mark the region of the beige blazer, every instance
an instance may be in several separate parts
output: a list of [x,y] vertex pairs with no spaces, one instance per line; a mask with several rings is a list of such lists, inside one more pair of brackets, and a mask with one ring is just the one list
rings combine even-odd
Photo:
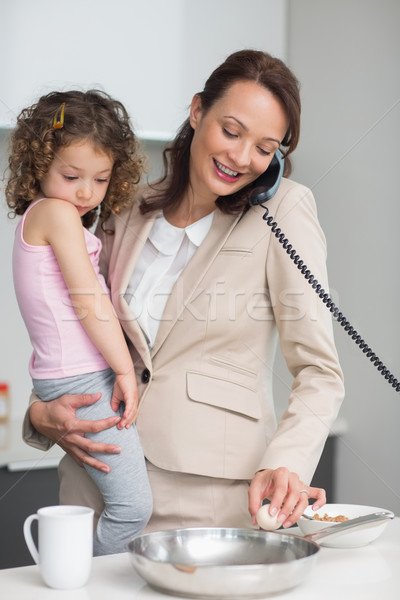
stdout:
[[[125,296],[131,275],[154,221],[154,216],[142,216],[136,206],[128,212],[112,218],[108,226],[115,231],[114,235],[99,233],[103,243],[101,267],[111,289],[112,300],[129,342],[137,373],[140,401],[137,425],[145,455],[154,465],[167,470],[234,479],[251,479],[258,469],[285,466],[294,471],[306,482],[310,481],[343,397],[343,380],[334,343],[330,314],[279,243],[262,217],[265,211],[260,207],[253,207],[242,216],[224,215],[217,208],[210,232],[182,273],[169,296],[154,346],[151,351]],[[310,190],[284,178],[277,193],[268,203],[269,210],[302,258],[327,291],[325,239],[317,219],[315,203]],[[273,397],[274,357],[278,340],[293,380],[292,390],[288,390],[288,408],[277,425]],[[38,436],[26,421],[25,438],[37,442]]]

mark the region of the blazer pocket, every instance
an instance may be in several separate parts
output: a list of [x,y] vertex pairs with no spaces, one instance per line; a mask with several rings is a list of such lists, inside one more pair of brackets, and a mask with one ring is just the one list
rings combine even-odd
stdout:
[[232,247],[224,247],[220,249],[220,254],[224,254],[228,255],[237,256],[244,258],[245,258],[249,257],[253,255],[253,250],[248,248]]
[[[241,381],[236,382],[240,385],[243,385],[255,391],[255,387],[250,386],[250,377],[253,383],[255,379],[256,381],[258,375],[255,371],[226,359],[221,356],[213,355],[209,357],[208,361],[211,365],[219,367],[229,372],[229,382],[232,377],[232,373],[238,374],[246,378]],[[208,374],[208,376],[214,376],[209,374]]]
[[187,372],[187,391],[189,398],[193,401],[241,414],[256,420],[260,419],[262,414],[258,396],[255,392],[244,384],[230,381],[212,375],[191,371]]

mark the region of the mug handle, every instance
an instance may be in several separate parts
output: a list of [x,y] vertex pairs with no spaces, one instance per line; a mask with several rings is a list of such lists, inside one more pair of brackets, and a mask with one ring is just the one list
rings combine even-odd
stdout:
[[23,530],[25,541],[35,563],[39,565],[39,554],[35,544],[32,537],[31,529],[31,525],[33,521],[38,519],[38,514],[32,514],[26,518],[23,526]]

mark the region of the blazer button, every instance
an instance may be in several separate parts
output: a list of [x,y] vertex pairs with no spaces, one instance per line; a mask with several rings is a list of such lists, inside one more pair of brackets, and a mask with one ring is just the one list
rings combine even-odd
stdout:
[[147,384],[150,380],[151,373],[150,373],[149,369],[145,368],[142,373],[141,378],[142,383]]

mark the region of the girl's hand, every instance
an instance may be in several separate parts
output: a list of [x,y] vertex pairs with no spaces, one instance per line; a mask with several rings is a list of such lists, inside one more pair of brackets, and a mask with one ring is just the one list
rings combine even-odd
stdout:
[[297,474],[289,471],[287,468],[282,467],[274,470],[268,469],[257,472],[250,485],[249,492],[249,511],[252,517],[254,525],[257,525],[255,516],[262,503],[263,499],[266,498],[270,500],[270,504],[269,511],[272,516],[277,515],[278,520],[282,523],[283,527],[287,528],[296,523],[308,505],[309,498],[317,499],[313,506],[313,510],[317,510],[326,503],[326,497],[325,490],[321,488],[316,488],[305,485],[299,478]]
[[120,447],[115,445],[94,442],[85,437],[85,433],[92,433],[104,430],[114,426],[120,421],[120,416],[95,421],[89,420],[79,420],[76,416],[76,408],[93,404],[99,400],[101,394],[85,395],[65,395],[50,402],[37,401],[30,406],[30,420],[35,429],[58,445],[75,460],[78,465],[82,467],[86,464],[106,473],[110,471],[109,466],[93,457],[90,453],[97,453],[116,454],[120,453]]
[[122,419],[117,426],[121,430],[124,426],[128,429],[135,420],[137,415],[138,403],[138,393],[136,379],[133,367],[128,373],[122,374],[117,374],[112,396],[111,401],[111,405],[113,412],[118,412],[121,401],[125,403],[125,408]]

